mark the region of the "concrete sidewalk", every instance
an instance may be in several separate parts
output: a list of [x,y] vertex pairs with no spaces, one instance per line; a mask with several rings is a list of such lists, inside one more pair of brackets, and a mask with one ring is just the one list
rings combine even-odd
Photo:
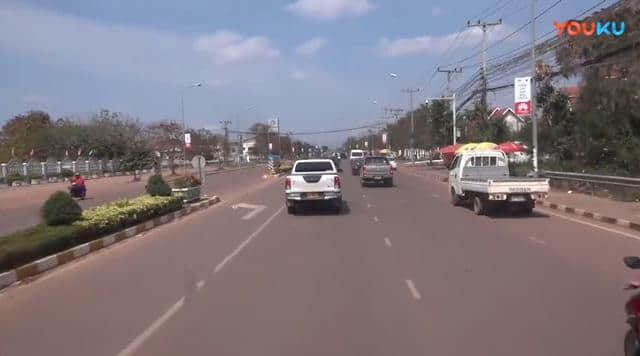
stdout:
[[[623,202],[580,193],[568,193],[568,191],[552,189],[547,200],[539,202],[539,205],[596,220],[629,228],[640,231],[640,202]],[[416,175],[432,178],[437,181],[443,182],[447,182],[448,176],[448,170],[434,167],[423,167],[404,167],[402,168]]]

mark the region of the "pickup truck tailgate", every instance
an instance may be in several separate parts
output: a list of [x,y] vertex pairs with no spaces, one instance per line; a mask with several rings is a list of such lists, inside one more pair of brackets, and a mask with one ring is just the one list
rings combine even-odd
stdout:
[[295,192],[308,192],[329,191],[334,189],[334,174],[313,174],[295,175],[295,174],[290,176],[291,180],[291,187],[290,191]]

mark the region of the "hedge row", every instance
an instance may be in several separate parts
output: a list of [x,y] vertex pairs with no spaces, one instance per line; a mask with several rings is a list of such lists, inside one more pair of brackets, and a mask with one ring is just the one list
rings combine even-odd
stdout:
[[182,199],[178,197],[157,197],[144,196],[129,200],[121,200],[113,202],[85,211],[81,219],[69,225],[49,226],[42,224],[29,229],[0,238],[0,272],[12,269],[46,256],[63,251],[67,249],[124,229],[182,208]]

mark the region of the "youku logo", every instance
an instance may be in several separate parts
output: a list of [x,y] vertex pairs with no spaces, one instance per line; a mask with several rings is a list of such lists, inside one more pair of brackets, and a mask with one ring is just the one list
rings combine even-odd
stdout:
[[565,34],[567,34],[572,37],[580,36],[580,35],[589,37],[594,36],[612,36],[621,37],[625,32],[625,23],[612,21],[602,22],[585,22],[571,21],[559,23],[554,21],[554,27],[557,29],[559,38]]

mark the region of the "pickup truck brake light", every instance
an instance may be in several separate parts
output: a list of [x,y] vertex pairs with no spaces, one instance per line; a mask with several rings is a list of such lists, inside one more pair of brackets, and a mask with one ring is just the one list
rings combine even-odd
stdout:
[[341,181],[339,176],[335,176],[334,179],[334,188],[336,189],[340,189],[341,187]]
[[285,190],[287,190],[291,189],[291,179],[290,177],[286,177],[285,182]]

